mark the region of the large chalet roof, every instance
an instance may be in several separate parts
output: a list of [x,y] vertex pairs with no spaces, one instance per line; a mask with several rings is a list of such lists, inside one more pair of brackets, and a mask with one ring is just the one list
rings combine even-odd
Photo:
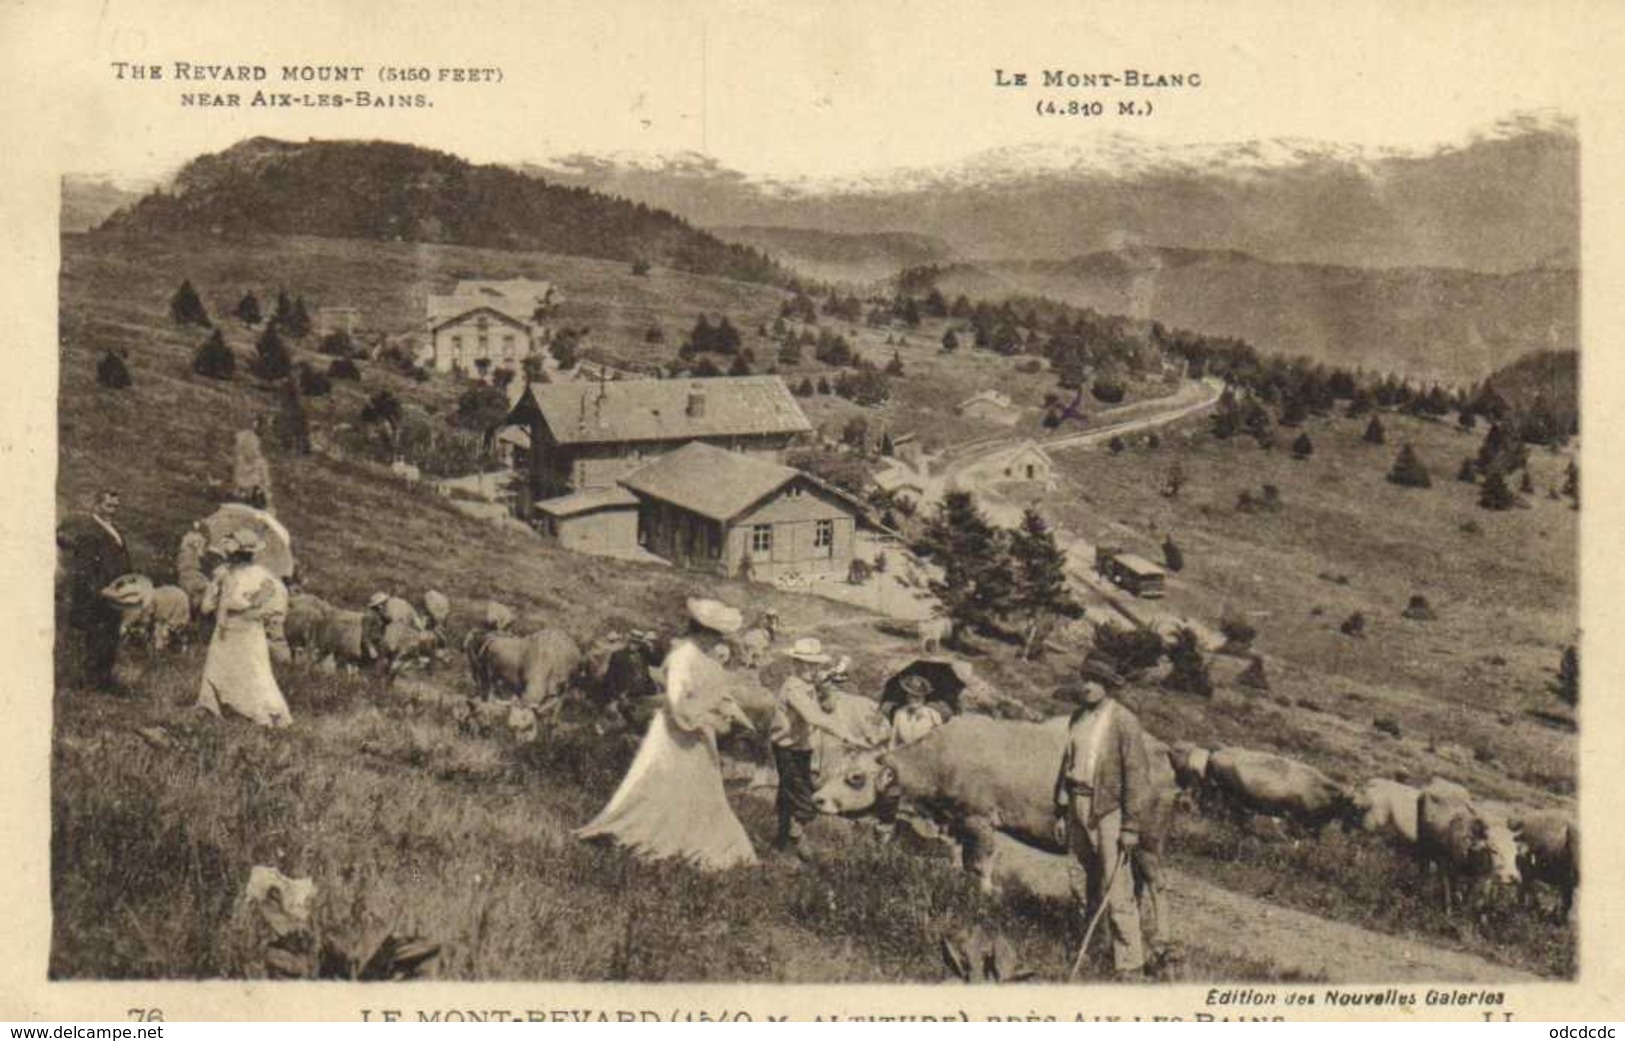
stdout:
[[454,318],[483,307],[509,316],[526,324],[538,308],[546,308],[557,302],[556,288],[549,282],[517,278],[503,280],[460,280],[451,294],[430,294],[427,299],[427,314],[430,327],[437,327]]
[[866,506],[845,492],[798,470],[745,454],[725,450],[700,442],[692,442],[619,479],[622,485],[641,496],[663,501],[719,522],[728,522],[798,478],[838,499],[855,514],[864,515]]
[[590,444],[664,441],[809,432],[813,428],[783,381],[775,375],[694,380],[647,380],[530,384],[519,398],[505,422],[525,426],[539,414],[557,444]]

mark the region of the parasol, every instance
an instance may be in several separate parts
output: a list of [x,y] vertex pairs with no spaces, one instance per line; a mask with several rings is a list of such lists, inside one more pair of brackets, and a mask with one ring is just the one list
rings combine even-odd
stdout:
[[255,530],[260,536],[264,544],[255,556],[255,561],[284,581],[293,575],[295,565],[289,532],[277,519],[265,511],[241,503],[227,503],[200,522],[212,547],[226,536],[246,527]]

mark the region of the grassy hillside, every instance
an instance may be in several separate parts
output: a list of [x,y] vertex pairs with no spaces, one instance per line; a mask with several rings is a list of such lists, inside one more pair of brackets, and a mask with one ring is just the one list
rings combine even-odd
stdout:
[[936,281],[943,293],[995,300],[1018,292],[1039,295],[1109,313],[1142,316],[1212,336],[1239,336],[1265,352],[1307,356],[1330,365],[1380,371],[1463,385],[1481,380],[1528,351],[1573,347],[1578,341],[1578,276],[1573,268],[1538,269],[1503,275],[1439,268],[1370,269],[1267,262],[1239,252],[1147,248],[1086,255],[1066,261],[988,262],[948,267]]
[[460,244],[505,249],[534,250],[628,261],[641,259],[704,274],[720,274],[746,281],[781,282],[786,274],[757,252],[724,243],[669,213],[585,189],[559,187],[501,166],[477,166],[449,154],[383,141],[315,141],[296,143],[260,137],[246,140],[220,153],[199,157],[183,168],[168,191],[158,190],[110,219],[104,227],[136,234],[197,233],[238,237],[255,234],[305,234],[339,238]]
[[[445,972],[457,978],[896,980],[940,978],[935,942],[950,926],[985,920],[1009,929],[1048,978],[1061,974],[1059,908],[1018,896],[987,903],[949,866],[905,859],[833,824],[818,830],[824,863],[802,871],[781,865],[709,879],[575,846],[566,831],[588,819],[613,787],[629,749],[619,741],[557,740],[526,750],[466,735],[403,696],[296,670],[285,678],[297,722],[286,735],[212,724],[189,713],[202,662],[128,657],[126,673],[138,697],[117,702],[59,683],[53,773],[55,976],[235,976],[246,964],[232,940],[230,902],[253,863],[316,877],[331,921],[346,922],[361,908],[447,944]],[[1545,501],[1524,513],[1478,516],[1485,548],[1457,558],[1450,528],[1408,516],[1351,463],[1333,467],[1340,435],[1314,428],[1318,452],[1310,464],[1204,441],[1069,461],[1077,483],[1055,502],[1075,532],[1117,522],[1145,531],[1160,467],[1179,451],[1193,478],[1174,515],[1191,564],[1174,591],[1211,619],[1227,604],[1277,612],[1259,625],[1278,691],[1301,691],[1321,709],[1229,693],[1211,702],[1141,689],[1132,698],[1160,736],[1279,748],[1351,779],[1397,769],[1459,777],[1480,790],[1529,802],[1556,801],[1574,775],[1572,738],[1493,714],[1532,703],[1551,644],[1572,638],[1573,514]],[[163,578],[184,525],[211,509],[230,468],[230,435],[272,402],[246,378],[223,384],[192,376],[186,363],[201,333],[170,324],[167,294],[191,277],[216,315],[244,289],[286,287],[314,302],[359,303],[380,329],[411,327],[410,289],[456,270],[559,277],[580,307],[635,328],[623,296],[655,315],[774,304],[762,288],[679,275],[636,280],[616,264],[455,248],[300,239],[268,241],[252,252],[221,243],[68,237],[62,279],[59,509],[78,508],[96,487],[121,486],[135,564]],[[278,502],[313,591],[350,606],[382,587],[417,597],[428,587],[448,593],[459,632],[491,596],[519,607],[526,628],[552,624],[585,641],[610,624],[676,625],[685,595],[718,595],[751,613],[774,605],[792,635],[814,634],[855,659],[864,688],[910,645],[870,617],[833,603],[646,566],[583,558],[473,520],[365,463],[272,455]],[[1572,972],[1573,934],[1517,915],[1490,928],[1465,927],[1384,888],[1408,868],[1371,843],[1338,860],[1316,845],[1269,845],[1225,823],[1187,821],[1174,845],[1182,868],[1359,925],[1441,941],[1544,973]],[[1316,570],[1349,572],[1328,608],[1370,603],[1372,637],[1340,659],[1316,622],[1287,620]],[[363,394],[385,386],[413,404],[443,410],[460,388],[448,380],[419,385],[370,364],[360,385],[310,403],[317,427],[355,422]],[[975,661],[995,688],[1044,709],[1071,656],[1019,663],[1010,647],[988,640]],[[1186,939],[1191,979],[1259,979],[1291,971],[1218,935]],[[1223,510],[1236,482],[1263,480],[1269,466],[1302,530],[1270,517],[1238,524]],[[1412,573],[1424,574],[1433,553],[1453,571],[1425,587],[1443,615],[1413,636],[1390,637]],[[134,387],[115,393],[96,386],[93,366],[103,346],[128,347]],[[923,334],[902,351],[910,370],[1012,363],[989,355],[938,357]],[[1442,442],[1418,441],[1439,482],[1433,504],[1458,503],[1467,489],[1443,486]],[[1469,745],[1467,766],[1447,764],[1424,747],[1426,736]],[[759,845],[770,833],[769,809],[747,798],[740,812]],[[1370,730],[1374,704],[1404,724],[1400,742]],[[174,743],[155,748],[132,731],[160,724]],[[456,668],[436,682],[457,693],[467,686]],[[1458,437],[1442,427],[1417,428],[1417,439]],[[1481,736],[1496,760],[1472,760]],[[1311,508],[1309,488],[1335,492]],[[1534,462],[1542,483],[1557,459]]]

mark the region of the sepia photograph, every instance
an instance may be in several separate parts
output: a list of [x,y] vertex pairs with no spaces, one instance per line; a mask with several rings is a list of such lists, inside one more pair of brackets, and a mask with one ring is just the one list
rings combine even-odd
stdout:
[[[1357,58],[1264,72],[1194,38],[1196,8],[1177,8],[1168,46],[1016,34],[964,49],[940,76],[969,105],[964,135],[944,133],[955,96],[893,108],[877,52],[918,9],[844,13],[827,35],[776,39],[805,14],[655,15],[622,37],[632,6],[591,34],[583,9],[566,18],[603,64],[571,94],[506,44],[397,27],[408,62],[334,30],[324,46],[224,38],[220,11],[176,48],[134,7],[85,62],[86,114],[51,160],[55,362],[38,349],[55,554],[51,624],[33,604],[52,687],[30,695],[50,743],[37,783],[49,936],[31,985],[225,980],[292,989],[301,981],[627,984],[1030,984],[1036,1003],[1107,987],[1127,1005],[1185,986],[1208,1018],[1277,1018],[1292,991],[1325,1014],[1501,1016],[1518,986],[1593,979],[1580,939],[1592,924],[1580,850],[1582,806],[1607,819],[1607,787],[1581,782],[1581,527],[1582,429],[1582,154],[1591,147],[1572,92],[1531,82],[1337,119]],[[1511,9],[1419,17],[1411,48],[1442,55],[1453,31],[1517,39]],[[1243,72],[1326,96],[1277,116],[1218,101]],[[931,27],[894,75],[929,64],[932,39],[998,19],[987,7]],[[655,97],[673,64],[696,84]],[[360,13],[318,22],[361,32]]]

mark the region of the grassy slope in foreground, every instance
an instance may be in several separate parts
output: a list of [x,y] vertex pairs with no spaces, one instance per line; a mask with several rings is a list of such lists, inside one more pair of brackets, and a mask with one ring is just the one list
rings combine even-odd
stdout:
[[[515,603],[534,624],[557,624],[581,638],[599,630],[611,613],[649,620],[676,618],[685,593],[715,591],[739,603],[776,604],[792,632],[817,633],[857,658],[865,680],[886,653],[903,649],[843,607],[668,572],[571,556],[469,520],[435,500],[412,496],[367,467],[275,458],[281,512],[291,527],[318,592],[353,605],[382,584],[416,593],[430,585],[448,592],[462,613],[490,595]],[[186,374],[193,336],[174,332],[163,309],[167,293],[192,266],[193,256],[161,249],[132,260],[95,253],[65,275],[60,500],[70,506],[101,482],[120,481],[125,489],[129,532],[138,565],[160,570],[184,524],[211,507],[210,482],[229,472],[229,433],[265,400],[244,382],[216,385]],[[101,821],[108,836],[172,834],[179,849],[191,842],[191,802],[215,784],[186,784],[183,773],[163,772],[154,817],[105,778],[148,776],[152,764],[137,747],[133,764],[114,769],[83,748],[146,720],[172,721],[173,707],[112,706],[108,720],[70,691],[59,718],[56,783],[58,833],[57,923],[65,942],[56,971],[70,974],[157,975],[229,972],[230,964],[212,955],[189,968],[173,961],[146,967],[130,946],[147,947],[141,936],[186,927],[208,932],[212,918],[193,922],[171,912],[202,892],[196,879],[154,861],[149,892],[114,883],[131,874],[128,863],[79,855],[76,842],[97,840],[72,822]],[[450,743],[439,725],[414,738],[403,708],[369,722],[367,706],[319,717],[306,710],[331,698],[299,681],[289,686],[302,720],[286,756],[293,762],[332,760],[334,776],[345,777],[370,726],[386,750],[408,740],[422,747],[383,770],[386,790],[415,784],[469,813],[485,805],[484,790],[448,788],[449,778],[420,776],[432,748],[490,764],[491,750]],[[346,853],[316,848],[331,834],[352,834],[351,806],[326,805],[333,788],[300,789],[294,814],[310,821],[302,847],[281,845],[289,871],[318,873],[325,883],[349,895]],[[1216,719],[1238,721],[1242,710],[1149,695],[1143,699],[1166,737],[1207,738]],[[1059,657],[1019,668],[997,647],[979,666],[1002,689],[1039,702],[1068,664]],[[93,385],[95,350],[84,329],[131,345],[135,388],[113,395]],[[257,828],[255,804],[217,804],[230,843],[199,840],[197,858],[236,857]],[[368,284],[367,264],[381,262],[369,247],[353,245],[304,268],[360,290]],[[156,670],[136,683],[162,706],[186,703],[196,682],[195,665]],[[1317,715],[1278,713],[1270,728],[1256,730],[1256,740],[1292,749],[1322,726]],[[115,964],[98,960],[74,938],[94,934],[92,923],[114,923],[126,938]],[[1257,979],[1261,968],[1211,953],[1196,956],[1198,975]],[[420,842],[407,817],[400,831],[379,834],[378,870],[393,872],[390,850]],[[575,800],[565,823],[584,821],[602,796],[583,773],[581,791],[550,794]],[[492,853],[509,871],[529,861],[521,824],[510,848]],[[478,915],[465,909],[451,935],[436,936],[467,948],[476,935]],[[840,960],[854,937],[787,946]],[[240,730],[220,739],[217,759],[237,754],[229,749],[274,740]],[[560,787],[550,782],[526,787],[511,820],[532,820],[531,789]],[[300,259],[268,251],[263,264],[293,274]],[[240,258],[241,277],[259,283],[260,261]],[[829,966],[797,970],[796,978],[832,978]],[[402,874],[389,883],[410,896],[414,879]],[[916,951],[911,976],[935,961]],[[479,973],[525,975],[482,963]],[[248,860],[223,863],[241,877]],[[1162,704],[1186,706],[1165,721]],[[845,900],[890,899],[853,892]],[[264,773],[252,760],[244,775]],[[841,978],[873,978],[848,970]]]

